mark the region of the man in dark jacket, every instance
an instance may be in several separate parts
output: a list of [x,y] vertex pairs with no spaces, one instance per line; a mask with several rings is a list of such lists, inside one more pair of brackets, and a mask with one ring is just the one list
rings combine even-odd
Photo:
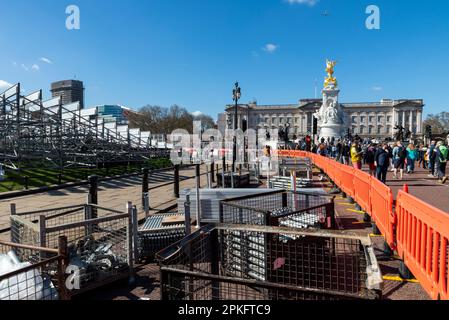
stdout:
[[387,174],[390,162],[390,156],[388,148],[388,144],[384,143],[381,147],[377,149],[375,156],[376,173],[377,179],[381,181],[382,183],[386,184],[386,182]]
[[430,146],[429,149],[429,173],[430,171],[429,177],[435,177],[437,172],[436,169],[435,165],[436,157],[436,141],[432,141]]

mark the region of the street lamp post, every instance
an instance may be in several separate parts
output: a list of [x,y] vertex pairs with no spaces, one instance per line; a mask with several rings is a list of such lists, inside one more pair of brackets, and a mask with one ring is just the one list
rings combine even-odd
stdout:
[[238,102],[241,97],[241,89],[238,82],[235,83],[235,87],[233,90],[233,101],[235,102],[234,117],[234,127],[235,133],[234,131],[233,152],[233,157],[232,174],[235,173],[236,169],[237,151],[237,141],[236,132],[238,128]]

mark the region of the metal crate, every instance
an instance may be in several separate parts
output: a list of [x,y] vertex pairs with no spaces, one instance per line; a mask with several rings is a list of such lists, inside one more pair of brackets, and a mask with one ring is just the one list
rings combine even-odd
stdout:
[[[274,177],[270,177],[269,184],[270,188],[278,188],[286,190],[294,190],[293,178],[289,177],[276,176]],[[313,180],[309,179],[297,178],[296,181],[296,190],[300,189],[307,188],[311,187],[313,184]]]
[[[273,192],[274,191],[282,191],[282,189],[210,189],[200,189],[201,218],[201,222],[206,223],[220,223],[220,217],[219,213],[220,209],[220,201],[244,196],[256,195],[260,195]],[[187,194],[190,194],[190,204],[191,216],[197,218],[197,204],[196,189],[185,189],[181,191],[178,201],[178,214],[184,214],[185,205],[187,198]]]
[[[157,254],[161,270],[161,294],[163,300],[314,300],[380,299],[382,279],[369,237],[362,237],[352,234],[333,231],[301,230],[258,226],[236,225],[209,225]],[[251,251],[256,251],[258,259],[251,262],[241,258]],[[250,273],[263,275],[263,279],[257,279]]]
[[[63,270],[65,255],[57,250],[23,245],[2,241],[0,241],[0,300],[57,300],[66,298],[64,283],[65,277]],[[47,258],[42,258],[44,253]],[[61,243],[65,243],[65,238]]]
[[184,217],[185,216],[175,213],[169,214],[161,214],[148,217],[139,229],[138,233],[139,245],[138,244],[139,252],[139,260],[148,259],[154,259],[155,254],[161,250],[175,243],[184,238],[186,234],[185,229],[185,223],[168,226],[163,226],[162,222],[167,217],[176,217],[174,216]]
[[15,243],[57,249],[59,236],[66,236],[68,244],[68,269],[76,271],[71,279],[73,285],[69,293],[71,296],[76,295],[116,280],[129,277],[132,271],[135,244],[133,238],[134,226],[138,226],[132,221],[136,218],[130,205],[127,213],[105,208],[90,204],[86,204],[60,208],[18,213],[15,209],[11,209],[11,241]]
[[279,226],[297,228],[309,228],[332,229],[335,227],[334,197],[330,197],[321,193],[275,191],[262,195],[254,195],[231,199],[222,201],[220,209],[220,221],[223,223],[247,224],[269,226]]

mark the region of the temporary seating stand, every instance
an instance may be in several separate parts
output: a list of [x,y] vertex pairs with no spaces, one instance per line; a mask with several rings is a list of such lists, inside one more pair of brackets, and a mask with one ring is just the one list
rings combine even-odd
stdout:
[[404,264],[413,274],[432,299],[440,299],[449,300],[449,215],[442,211],[409,194],[405,191],[399,191],[395,208],[392,189],[375,178],[364,172],[342,164],[329,158],[308,152],[300,151],[279,151],[279,157],[309,157],[315,165],[326,173],[332,181],[347,195],[354,199],[357,203],[369,216],[384,238],[386,243],[392,250],[396,250],[398,254],[402,259]]

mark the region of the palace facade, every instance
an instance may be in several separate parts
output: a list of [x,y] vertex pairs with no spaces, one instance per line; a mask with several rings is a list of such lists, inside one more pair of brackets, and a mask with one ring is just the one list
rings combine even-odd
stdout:
[[[425,105],[423,100],[396,100],[384,99],[379,102],[365,103],[341,103],[344,114],[344,125],[351,130],[352,134],[356,134],[363,138],[385,139],[394,137],[396,124],[410,130],[416,136],[423,136],[423,109]],[[298,104],[284,105],[258,105],[257,103],[239,104],[238,109],[238,129],[277,129],[289,126],[290,137],[294,135],[300,138],[313,133],[313,115],[319,110],[323,103],[322,99],[303,99]],[[234,129],[234,105],[228,105],[224,113],[220,114],[218,118],[218,128],[223,134],[226,128]]]

